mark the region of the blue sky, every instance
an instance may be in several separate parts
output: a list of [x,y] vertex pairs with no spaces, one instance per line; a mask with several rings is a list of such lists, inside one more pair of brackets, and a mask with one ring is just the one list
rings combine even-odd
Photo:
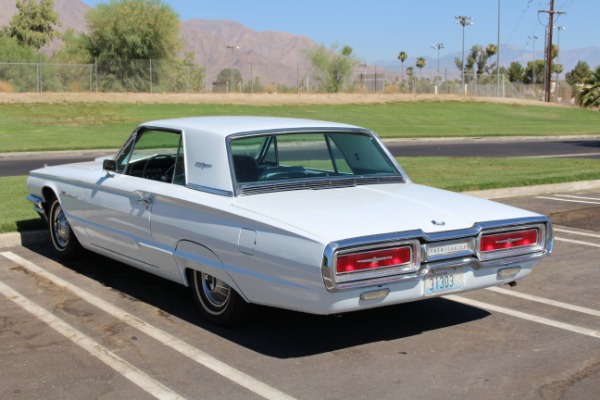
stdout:
[[[444,48],[439,55],[461,51],[462,41],[462,26],[455,24],[455,15],[466,15],[471,17],[474,24],[465,28],[465,49],[475,44],[485,45],[497,42],[498,16],[498,0],[318,0],[218,0],[206,1],[162,0],[177,12],[182,20],[197,19],[222,20],[233,20],[257,31],[277,31],[306,36],[329,47],[334,43],[353,46],[354,54],[367,61],[395,61],[399,51],[403,50],[411,57],[437,57],[437,52],[430,47],[436,43],[444,43]],[[532,49],[528,36],[534,35],[540,38],[536,43],[536,50],[543,48],[544,25],[548,23],[548,14],[539,14],[538,9],[548,11],[550,0],[500,0],[501,8],[500,40],[502,44],[514,45],[524,49]],[[567,28],[560,33],[560,45],[564,50],[596,46],[600,46],[600,40],[595,31],[600,13],[600,0],[555,0],[555,10],[567,12],[555,19],[555,24]],[[81,0],[86,4],[95,5],[103,1],[93,0]],[[556,29],[553,42],[556,43]]]

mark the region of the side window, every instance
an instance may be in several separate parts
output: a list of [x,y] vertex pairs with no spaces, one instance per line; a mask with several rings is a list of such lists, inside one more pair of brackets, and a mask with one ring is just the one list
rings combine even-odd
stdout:
[[117,169],[125,174],[142,178],[170,183],[180,184],[185,185],[185,174],[181,136],[180,132],[147,129],[139,132],[129,147],[125,146],[122,152],[117,159]]

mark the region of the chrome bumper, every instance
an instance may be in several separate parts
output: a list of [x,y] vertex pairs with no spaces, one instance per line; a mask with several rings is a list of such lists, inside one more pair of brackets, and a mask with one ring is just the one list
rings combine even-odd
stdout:
[[28,195],[26,199],[30,201],[35,204],[33,208],[47,224],[48,221],[48,217],[44,208],[43,204],[43,200],[36,196],[32,195]]

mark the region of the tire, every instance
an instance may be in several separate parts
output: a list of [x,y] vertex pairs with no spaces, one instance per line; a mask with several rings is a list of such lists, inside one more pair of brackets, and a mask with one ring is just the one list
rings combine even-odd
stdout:
[[76,237],[67,220],[66,216],[63,211],[60,202],[56,199],[52,199],[50,203],[48,225],[50,239],[54,253],[61,259],[68,259],[75,258],[81,252],[81,246]]
[[251,304],[247,303],[233,288],[224,282],[206,273],[194,270],[189,271],[189,281],[192,294],[202,316],[208,321],[219,326],[230,327],[239,326],[248,320],[252,316]]

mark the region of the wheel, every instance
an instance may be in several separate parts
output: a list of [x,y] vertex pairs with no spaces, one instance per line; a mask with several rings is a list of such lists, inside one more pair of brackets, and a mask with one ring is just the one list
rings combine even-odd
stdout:
[[63,211],[60,203],[57,199],[53,199],[50,205],[49,218],[49,222],[48,226],[49,230],[49,234],[55,254],[61,258],[66,259],[75,257],[80,251],[81,247],[71,228]]
[[250,317],[251,313],[251,305],[244,300],[240,295],[227,284],[219,279],[203,272],[193,270],[189,272],[190,278],[190,286],[195,301],[203,317],[208,321],[216,325],[231,327],[240,325]]

